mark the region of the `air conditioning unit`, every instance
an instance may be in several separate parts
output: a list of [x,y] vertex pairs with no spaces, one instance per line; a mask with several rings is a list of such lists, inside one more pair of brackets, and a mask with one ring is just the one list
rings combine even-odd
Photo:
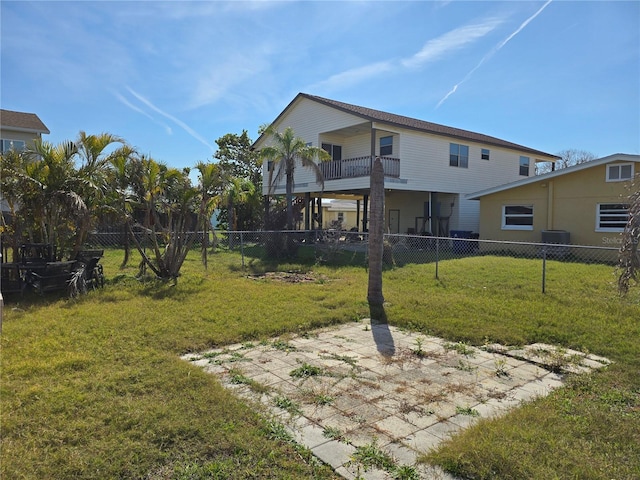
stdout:
[[562,230],[542,230],[542,243],[556,245],[556,246],[543,247],[545,251],[546,257],[549,257],[562,259],[568,256],[570,252],[570,247],[566,246],[570,243],[570,232]]
[[570,243],[570,232],[562,230],[542,230],[542,243],[559,244],[566,245]]

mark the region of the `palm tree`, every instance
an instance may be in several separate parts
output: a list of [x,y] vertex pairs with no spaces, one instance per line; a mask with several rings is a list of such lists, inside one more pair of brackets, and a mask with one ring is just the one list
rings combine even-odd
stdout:
[[187,232],[195,226],[191,224],[197,210],[198,189],[192,187],[188,175],[190,171],[170,168],[150,158],[142,156],[138,161],[140,176],[136,191],[139,201],[145,212],[142,226],[153,252],[153,257],[148,255],[145,248],[131,231],[134,242],[143,259],[141,266],[141,274],[145,267],[149,267],[160,279],[177,281],[180,269],[195,238],[193,235],[189,236]]
[[232,232],[237,230],[237,224],[236,205],[247,201],[255,193],[255,186],[249,179],[234,177],[228,178],[218,199],[218,204],[226,204],[228,225],[228,240],[230,250],[233,246],[233,237]]
[[384,300],[382,289],[382,271],[384,244],[383,245],[384,223],[384,170],[380,158],[376,156],[373,166],[371,175],[370,186],[371,215],[370,221],[368,255],[369,261],[368,293],[367,298],[369,304],[371,320],[381,322],[387,321],[383,306]]
[[10,222],[5,218],[5,214],[0,215],[2,231],[2,240],[4,245],[12,250],[12,256],[11,260],[5,259],[3,261],[18,262],[18,251],[19,247],[22,242],[22,234],[27,222],[24,208],[22,198],[26,190],[21,177],[25,170],[25,166],[28,159],[24,153],[13,150],[9,150],[0,154],[0,187],[3,201],[8,208],[8,217]]
[[122,222],[124,234],[124,257],[122,262],[120,268],[124,268],[128,263],[130,252],[130,244],[129,227],[131,219],[132,187],[131,189],[132,177],[132,167],[136,151],[131,147],[127,145],[123,145],[109,156],[109,182],[110,188],[108,192],[111,198],[112,209],[120,220]]
[[[87,135],[84,131],[80,131],[76,143],[81,164],[78,170],[78,177],[81,182],[80,192],[87,208],[84,216],[80,217],[74,245],[74,255],[79,250],[84,242],[98,211],[104,204],[104,200],[108,189],[107,174],[111,156],[126,156],[132,154],[132,150],[122,138],[108,133],[103,133],[96,135]],[[115,143],[122,144],[121,148],[107,155],[106,150]]]
[[314,160],[326,161],[330,159],[330,155],[320,148],[307,145],[303,139],[296,137],[292,128],[288,126],[282,133],[269,126],[264,132],[271,137],[273,144],[262,148],[260,155],[262,159],[272,163],[273,167],[269,169],[269,192],[272,193],[276,185],[281,181],[283,176],[286,178],[287,226],[287,230],[293,230],[294,226],[293,209],[293,197],[294,175],[295,169],[298,162],[304,167],[310,169],[314,172],[317,182],[321,184],[322,189],[324,189],[324,178],[318,165]]
[[203,231],[203,240],[201,248],[201,256],[203,264],[207,269],[208,265],[209,230],[213,230],[211,222],[211,218],[217,205],[217,200],[216,196],[219,191],[222,184],[222,173],[219,165],[214,163],[198,162],[195,167],[199,172],[199,183],[198,187],[200,204],[199,208],[198,221],[199,226]]
[[72,142],[64,142],[55,146],[47,141],[36,140],[32,149],[26,152],[29,159],[24,165],[24,169],[16,173],[23,189],[21,201],[28,219],[27,225],[30,241],[53,244],[57,251],[57,257],[61,258],[66,249],[70,248],[77,230],[76,226],[87,213],[87,206],[83,197],[83,189],[86,185],[75,166],[75,158],[78,152],[76,145]]

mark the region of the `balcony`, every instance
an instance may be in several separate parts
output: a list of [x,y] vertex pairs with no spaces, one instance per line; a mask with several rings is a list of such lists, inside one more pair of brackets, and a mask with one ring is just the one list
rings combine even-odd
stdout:
[[[340,160],[332,160],[327,162],[323,162],[319,165],[324,177],[325,181],[369,176],[371,172],[371,168],[374,157],[368,156],[359,157]],[[380,157],[384,170],[385,177],[400,178],[400,159],[389,157]]]

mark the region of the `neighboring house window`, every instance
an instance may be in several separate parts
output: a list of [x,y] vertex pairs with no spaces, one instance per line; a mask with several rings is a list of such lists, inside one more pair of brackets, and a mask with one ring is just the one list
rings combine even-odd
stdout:
[[502,211],[502,230],[533,230],[533,205],[504,205]]
[[629,204],[603,204],[597,204],[596,221],[596,231],[622,232],[629,219]]
[[269,171],[273,171],[274,165],[274,161],[270,160],[267,163],[267,170]]
[[380,140],[380,156],[391,156],[393,151],[393,137],[391,136],[387,136],[385,137],[381,137]]
[[331,156],[332,160],[337,161],[341,160],[342,159],[341,154],[342,156],[342,147],[338,145],[335,145],[327,143],[322,143],[322,149],[326,151]]
[[4,152],[12,150],[19,152],[25,150],[25,141],[15,140],[2,139],[0,142],[0,152]]
[[338,212],[338,216],[337,217],[338,221],[342,223],[343,221],[344,223],[344,212]]
[[490,160],[490,150],[488,149],[481,149],[481,159],[484,160]]
[[452,143],[450,145],[450,166],[464,168],[468,168],[469,146]]
[[612,165],[607,165],[607,175],[606,180],[607,182],[622,181],[630,180],[633,176],[633,164],[614,164]]
[[530,161],[529,157],[524,156],[520,156],[519,167],[519,174],[522,176],[529,176],[530,162]]

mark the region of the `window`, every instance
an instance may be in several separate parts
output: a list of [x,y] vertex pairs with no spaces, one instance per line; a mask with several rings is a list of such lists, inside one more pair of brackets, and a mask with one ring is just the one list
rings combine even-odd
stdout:
[[629,219],[629,204],[597,204],[596,221],[596,231],[622,232]]
[[488,149],[483,149],[485,148],[481,149],[481,159],[484,160],[490,160],[490,150]]
[[520,156],[519,167],[519,174],[522,176],[529,176],[530,162],[530,161],[529,157],[524,156]]
[[0,152],[4,152],[12,150],[19,152],[25,150],[25,141],[15,140],[2,139],[0,142]]
[[464,168],[468,168],[468,164],[469,146],[452,143],[450,145],[450,166]]
[[385,137],[381,137],[380,140],[380,153],[379,151],[380,156],[388,156],[392,155],[393,151],[393,137],[391,136],[387,136]]
[[533,205],[504,205],[502,213],[502,230],[533,230]]
[[613,164],[611,165],[607,165],[607,175],[606,180],[607,182],[622,181],[630,180],[633,176],[633,164]]
[[331,156],[332,160],[337,161],[341,160],[342,148],[341,146],[327,143],[322,143],[322,149],[326,151]]
[[344,212],[338,212],[337,218],[340,223],[343,223],[344,221]]

